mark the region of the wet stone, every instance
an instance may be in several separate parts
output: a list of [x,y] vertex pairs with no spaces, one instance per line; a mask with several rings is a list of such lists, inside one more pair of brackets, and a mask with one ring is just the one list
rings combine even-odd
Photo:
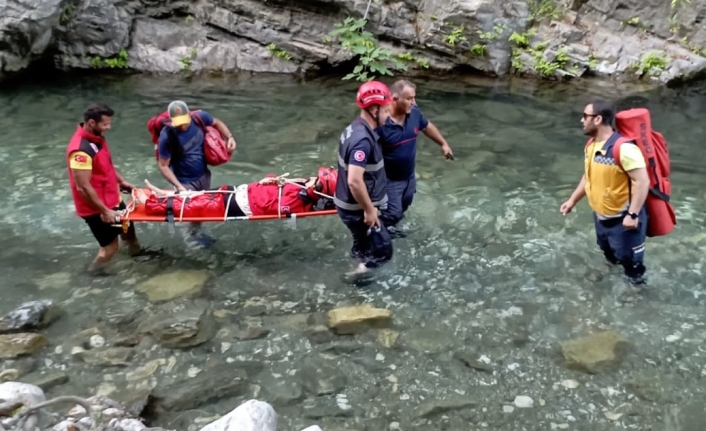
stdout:
[[674,387],[678,387],[679,383],[655,370],[653,371],[646,371],[626,382],[625,387],[627,391],[633,394],[641,400],[651,402],[656,402],[664,404],[679,403],[680,399],[679,395],[669,391],[665,391],[664,388]]
[[365,349],[363,345],[356,341],[334,341],[321,349],[322,352],[328,352],[333,353],[339,355],[344,355],[354,353],[363,349]]
[[702,400],[699,402],[691,402],[676,406],[669,406],[666,410],[664,417],[664,425],[662,429],[672,431],[702,431],[706,422],[706,405]]
[[288,381],[280,379],[277,379],[273,382],[268,382],[262,386],[266,389],[262,400],[269,402],[275,407],[293,405],[298,403],[305,398],[304,397],[302,387],[298,382],[292,381]]
[[335,336],[329,329],[326,325],[316,325],[311,328],[306,334],[308,339],[313,343],[320,344],[327,343],[333,340]]
[[429,354],[433,354],[448,350],[452,344],[453,340],[449,333],[435,329],[427,328],[419,328],[404,332],[401,337],[401,340],[404,344],[417,351]]
[[0,372],[0,383],[10,381],[15,381],[19,378],[20,374],[20,372],[16,369],[12,368],[8,368],[1,371]]
[[303,413],[304,418],[316,420],[324,418],[344,418],[353,416],[353,408],[343,409],[338,406],[335,399],[320,398],[316,400],[316,404],[310,407],[305,406]]
[[258,304],[254,304],[252,305],[248,305],[243,307],[241,311],[241,315],[246,316],[260,316],[266,314],[268,310],[266,305]]
[[605,331],[577,339],[563,342],[561,346],[563,356],[568,368],[586,372],[592,374],[616,370],[626,355],[629,347],[628,343],[617,333],[613,331]]
[[206,342],[215,334],[215,325],[210,314],[206,308],[198,307],[193,308],[187,308],[176,313],[171,313],[163,312],[148,319],[140,325],[140,331],[151,334],[158,342],[162,346],[168,348],[186,348],[196,346]]
[[347,380],[345,376],[338,367],[319,360],[315,360],[304,366],[299,373],[303,386],[307,392],[317,396],[337,393],[346,387]]
[[376,308],[369,304],[338,308],[328,312],[328,326],[338,334],[352,334],[362,332],[371,327],[387,327],[391,322],[392,312],[389,310]]
[[477,400],[459,396],[445,399],[446,400],[435,400],[422,404],[416,408],[416,412],[415,414],[417,418],[427,418],[450,411],[476,407],[478,404]]
[[454,358],[460,361],[467,366],[473,369],[480,371],[486,372],[492,374],[493,370],[491,366],[480,360],[480,356],[478,353],[468,350],[462,350],[454,353]]
[[208,271],[202,270],[180,270],[172,272],[158,275],[144,282],[137,286],[137,290],[146,293],[150,302],[168,301],[173,299],[198,293],[204,288],[211,275]]
[[69,381],[69,376],[66,374],[60,372],[56,373],[51,372],[44,374],[31,374],[24,377],[22,379],[23,382],[36,386],[46,392],[48,390],[66,383]]
[[18,333],[16,334],[10,334],[0,335],[0,359],[10,359],[34,354],[47,344],[47,341],[45,337],[39,334],[29,333]]
[[377,340],[381,345],[387,348],[392,348],[395,344],[399,336],[399,332],[388,329],[381,329],[378,333]]
[[40,329],[45,328],[60,318],[61,314],[61,310],[55,306],[53,302],[48,300],[34,301],[26,302],[4,316],[0,317],[0,334]]
[[150,400],[152,390],[139,390],[137,391],[131,391],[126,393],[122,393],[115,397],[125,408],[125,411],[135,416],[141,416]]
[[179,381],[164,387],[157,387],[153,392],[154,403],[156,408],[163,411],[182,411],[196,408],[212,401],[243,395],[248,390],[247,373],[243,370],[225,365],[219,369],[206,373],[201,373],[193,378]]
[[80,351],[75,354],[88,364],[102,366],[124,366],[128,365],[134,353],[133,348],[119,347],[114,347],[110,348],[103,348]]
[[254,340],[263,338],[267,337],[270,333],[270,331],[259,324],[255,324],[251,322],[243,324],[241,324],[233,333],[234,338],[241,340]]
[[116,347],[132,347],[137,346],[140,342],[142,338],[139,334],[130,334],[128,335],[123,335],[115,337],[112,341],[111,344]]

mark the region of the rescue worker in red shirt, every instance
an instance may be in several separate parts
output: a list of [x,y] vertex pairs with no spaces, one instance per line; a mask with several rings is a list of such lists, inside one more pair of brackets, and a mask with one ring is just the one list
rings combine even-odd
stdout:
[[98,253],[89,268],[91,272],[103,269],[119,249],[118,235],[126,242],[131,255],[139,254],[143,251],[137,239],[134,226],[131,222],[125,234],[120,223],[120,211],[126,208],[120,194],[120,190],[129,191],[134,188],[118,173],[113,164],[109,147],[105,139],[105,133],[111,129],[111,121],[114,111],[108,106],[101,104],[89,105],[84,114],[84,122],[79,124],[67,147],[66,152],[70,185],[77,215],[84,219],[100,247]]
[[148,196],[138,189],[136,197],[139,203],[145,205],[145,212],[149,215],[167,215],[167,208],[171,208],[171,215],[174,219],[196,217],[212,218],[229,217],[241,217],[267,215],[288,215],[334,208],[332,198],[336,188],[338,172],[333,168],[321,167],[316,177],[293,179],[287,179],[270,174],[260,181],[236,186],[223,185],[218,190],[174,192],[160,189],[145,181],[152,194]]

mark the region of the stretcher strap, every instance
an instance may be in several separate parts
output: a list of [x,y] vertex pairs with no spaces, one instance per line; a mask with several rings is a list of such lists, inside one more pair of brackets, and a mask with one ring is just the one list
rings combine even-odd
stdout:
[[166,213],[166,221],[173,224],[174,223],[173,202],[173,197],[171,196],[167,198]]

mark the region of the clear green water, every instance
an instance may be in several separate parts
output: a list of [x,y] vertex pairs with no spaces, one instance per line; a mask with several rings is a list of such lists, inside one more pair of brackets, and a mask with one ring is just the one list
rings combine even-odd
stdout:
[[[0,311],[7,312],[27,299],[54,299],[66,314],[44,331],[50,344],[34,357],[0,363],[0,369],[14,368],[35,372],[64,372],[71,380],[48,393],[88,395],[99,390],[118,397],[186,378],[189,368],[208,370],[231,359],[257,361],[262,367],[248,371],[249,390],[240,397],[218,399],[183,414],[165,413],[157,418],[157,425],[199,429],[197,418],[223,414],[251,396],[272,401],[283,383],[295,388],[291,402],[275,404],[283,430],[297,430],[318,422],[323,429],[386,430],[396,421],[402,430],[564,430],[686,430],[684,423],[703,420],[704,395],[706,322],[703,266],[706,247],[703,143],[706,96],[702,87],[651,92],[621,100],[621,106],[647,106],[652,110],[654,127],[668,137],[673,161],[673,200],[680,224],[671,236],[649,240],[646,258],[650,279],[650,290],[637,304],[621,305],[617,299],[624,286],[619,268],[608,268],[596,247],[590,213],[584,201],[572,215],[563,218],[557,210],[576,185],[582,169],[581,109],[599,91],[531,85],[524,82],[419,83],[418,101],[425,115],[438,126],[454,150],[456,162],[445,162],[437,145],[421,137],[418,155],[418,194],[404,222],[414,233],[395,242],[395,257],[380,282],[361,290],[342,283],[339,275],[350,267],[348,232],[336,217],[299,220],[294,230],[282,222],[212,224],[206,229],[220,241],[210,250],[192,252],[164,224],[137,225],[143,245],[163,248],[166,255],[157,261],[135,262],[123,255],[115,262],[115,277],[92,279],[82,272],[96,251],[90,233],[72,211],[64,155],[66,145],[87,103],[104,101],[117,111],[108,137],[116,164],[127,179],[166,185],[158,173],[145,123],[177,97],[224,120],[237,137],[238,149],[232,163],[214,169],[213,184],[242,184],[276,172],[308,177],[318,166],[335,164],[339,132],[355,117],[355,86],[335,80],[303,84],[279,77],[184,80],[177,78],[61,78],[49,83],[16,85],[0,92],[0,192],[4,197],[0,212],[0,296]],[[78,332],[97,327],[105,334],[137,332],[134,323],[155,309],[134,286],[145,279],[177,269],[209,269],[215,276],[196,299],[178,299],[161,307],[191,307],[195,300],[213,310],[229,310],[228,318],[215,319],[218,331],[207,343],[187,350],[171,350],[140,344],[127,367],[88,366],[68,353],[84,339]],[[380,345],[374,333],[321,340],[311,335],[311,322],[333,307],[367,302],[392,310],[397,343],[391,350]],[[610,327],[631,342],[631,352],[616,372],[593,376],[568,370],[560,364],[559,342]],[[330,366],[341,380],[332,394],[315,396],[307,383],[312,366]],[[455,396],[474,400],[475,405],[417,419],[418,406]],[[452,356],[464,348],[489,357],[492,375],[467,368]],[[258,340],[234,341],[230,333],[251,319],[259,320],[270,335]],[[153,360],[173,357],[177,363],[168,369],[164,364],[149,378],[137,383],[124,376]],[[534,407],[505,412],[517,394],[534,398]],[[243,310],[253,303],[264,305],[264,316],[244,317]],[[565,379],[579,380],[579,388],[567,389],[557,384]],[[617,421],[608,419],[603,410],[624,413]],[[338,407],[342,393],[351,409]]]

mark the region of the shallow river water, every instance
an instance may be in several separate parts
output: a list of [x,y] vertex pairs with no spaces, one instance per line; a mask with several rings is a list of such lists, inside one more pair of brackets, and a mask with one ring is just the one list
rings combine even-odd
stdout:
[[[4,313],[31,299],[52,299],[63,313],[57,321],[41,331],[49,343],[34,356],[0,362],[0,370],[17,369],[21,376],[62,376],[47,395],[102,393],[125,401],[133,398],[172,399],[172,403],[150,403],[155,427],[197,429],[251,397],[272,402],[280,416],[280,429],[295,431],[316,423],[326,431],[439,430],[701,430],[706,420],[706,290],[704,279],[706,200],[703,145],[706,92],[702,87],[655,91],[620,99],[620,107],[648,106],[655,126],[671,144],[673,197],[679,224],[671,235],[648,240],[646,256],[650,289],[637,301],[627,305],[618,300],[626,285],[618,268],[609,267],[596,247],[590,212],[585,200],[567,218],[559,215],[559,205],[570,195],[582,173],[581,109],[600,91],[512,82],[418,83],[418,102],[425,115],[438,126],[454,150],[456,162],[444,161],[439,147],[420,137],[417,163],[418,193],[404,223],[411,235],[394,241],[395,256],[376,283],[361,289],[345,284],[339,276],[351,266],[349,233],[335,216],[298,220],[295,228],[286,222],[232,222],[205,227],[219,241],[209,250],[190,251],[166,224],[137,224],[142,245],[165,251],[160,259],[136,262],[121,253],[112,268],[113,276],[92,278],[83,271],[97,250],[89,231],[73,212],[64,157],[65,147],[87,104],[101,100],[117,110],[108,137],[118,170],[136,185],[146,178],[163,187],[145,125],[149,117],[163,111],[171,99],[183,99],[227,122],[239,145],[232,162],[214,169],[213,185],[253,182],[270,173],[309,176],[321,165],[335,165],[338,134],[355,117],[355,85],[334,80],[302,84],[286,78],[204,79],[129,77],[60,79],[51,82],[18,84],[0,91],[0,191],[4,199],[0,209],[0,312]],[[617,332],[630,346],[615,368],[590,374],[570,369],[562,360],[561,343],[606,330]],[[363,302],[392,311],[392,326],[386,331],[371,329],[357,335],[335,335],[326,330],[326,311]],[[193,315],[205,343],[171,350],[142,335],[147,321]],[[141,287],[146,280],[177,271],[176,283],[195,280],[189,295],[152,303]],[[80,350],[90,348],[89,337],[98,334],[110,347],[125,346],[114,359],[86,360]],[[516,396],[531,397],[531,407],[516,406]],[[618,94],[606,86],[606,96]]]

